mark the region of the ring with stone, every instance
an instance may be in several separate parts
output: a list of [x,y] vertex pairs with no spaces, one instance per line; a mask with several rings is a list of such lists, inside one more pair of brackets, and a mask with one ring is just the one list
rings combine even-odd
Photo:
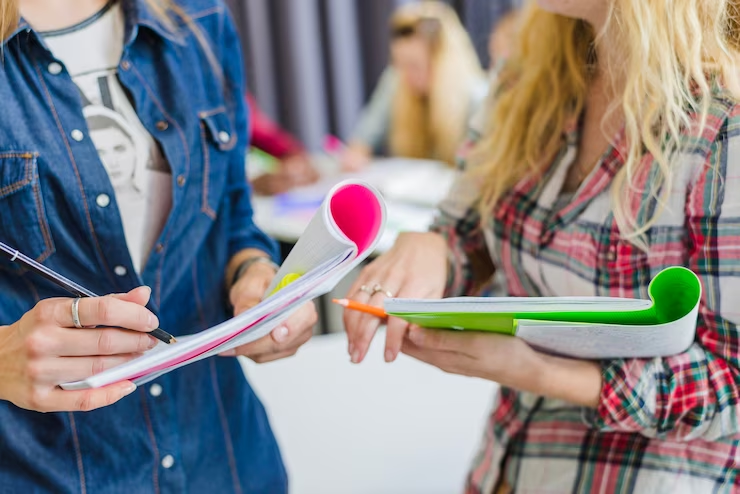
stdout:
[[372,291],[372,295],[374,295],[378,293],[381,293],[385,295],[389,298],[394,298],[394,294],[389,291],[384,289],[380,284],[377,283],[373,286]]

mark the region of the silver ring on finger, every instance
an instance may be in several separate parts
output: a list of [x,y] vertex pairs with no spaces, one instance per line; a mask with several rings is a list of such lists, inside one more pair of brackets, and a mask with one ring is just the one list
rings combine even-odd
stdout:
[[[375,294],[374,288],[367,285],[362,285],[359,289],[360,291],[368,294],[371,295],[371,296]],[[373,286],[379,286],[376,282]]]
[[380,293],[384,295],[389,298],[394,298],[394,297],[393,293],[389,291],[384,289],[381,285],[376,283],[373,287],[371,295],[376,295],[374,294]]
[[83,329],[85,327],[81,323],[79,315],[79,306],[80,298],[75,298],[72,302],[71,310],[73,323],[75,327],[79,329]]

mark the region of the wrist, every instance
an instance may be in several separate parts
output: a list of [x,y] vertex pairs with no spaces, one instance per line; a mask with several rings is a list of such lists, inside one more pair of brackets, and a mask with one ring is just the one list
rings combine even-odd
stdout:
[[265,255],[255,255],[245,259],[238,264],[230,281],[230,289],[255,266],[260,265],[269,268],[272,272],[273,276],[279,270],[279,266],[273,262],[271,258]]
[[537,394],[592,408],[597,408],[600,402],[601,392],[603,383],[601,367],[598,362],[570,359],[537,353],[541,362]]

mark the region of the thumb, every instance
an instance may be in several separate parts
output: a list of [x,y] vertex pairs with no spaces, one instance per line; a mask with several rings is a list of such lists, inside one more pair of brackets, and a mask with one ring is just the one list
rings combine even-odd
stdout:
[[151,295],[151,288],[147,286],[142,286],[132,290],[127,293],[123,294],[112,294],[111,297],[121,300],[134,303],[142,306],[146,306],[150,299]]

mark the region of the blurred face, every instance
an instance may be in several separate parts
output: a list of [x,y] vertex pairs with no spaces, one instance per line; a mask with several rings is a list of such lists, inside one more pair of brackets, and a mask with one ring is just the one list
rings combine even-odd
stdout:
[[544,10],[567,17],[582,19],[586,21],[598,30],[605,23],[608,12],[609,0],[538,0],[538,5]]
[[414,36],[396,40],[392,43],[391,52],[392,63],[402,79],[407,83],[410,88],[421,95],[426,95],[429,93],[431,84],[431,54],[428,45],[419,37]]

